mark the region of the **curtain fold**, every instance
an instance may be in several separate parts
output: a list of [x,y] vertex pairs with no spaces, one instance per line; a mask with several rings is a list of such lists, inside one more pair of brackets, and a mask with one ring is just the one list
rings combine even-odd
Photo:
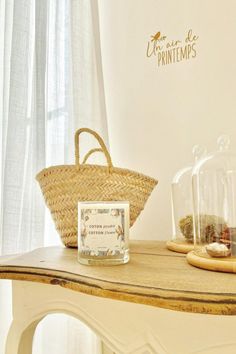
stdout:
[[[40,211],[36,210],[32,210],[32,206],[30,205],[33,179],[32,160],[32,136],[35,123],[31,117],[32,87],[32,75],[34,27],[32,25],[34,16],[32,3],[28,1],[15,1],[13,7],[12,33],[9,33],[11,43],[10,56],[10,67],[9,82],[5,82],[9,89],[9,101],[5,105],[2,115],[3,120],[2,153],[2,182],[1,225],[2,253],[12,253],[25,251],[29,249],[32,238],[30,234],[35,232],[33,239],[37,237],[37,230],[35,230],[30,219],[31,214],[36,213],[35,220],[41,219]],[[42,237],[37,239],[37,244],[42,245]],[[8,3],[6,2],[6,11],[8,11]]]
[[[35,180],[36,173],[46,166],[62,164],[74,163],[74,131],[83,126],[98,130],[108,145],[108,135],[100,44],[97,0],[0,0],[0,107],[1,117],[0,134],[1,138],[0,157],[1,161],[0,180],[0,254],[23,252],[45,245],[60,244],[60,240],[45,205],[39,188]],[[81,352],[87,354],[99,352],[96,337],[83,325],[60,314],[56,318],[50,317],[42,322],[36,336],[34,354],[54,352],[58,354]],[[0,345],[3,345],[2,331],[6,331],[3,322],[9,325],[10,317],[9,311],[10,303],[5,301],[4,297],[9,296],[9,286],[0,281],[0,314],[4,314],[4,318],[0,315]],[[95,142],[84,136],[82,151],[86,152]],[[48,342],[57,333],[60,340]],[[0,348],[0,353],[4,351]]]

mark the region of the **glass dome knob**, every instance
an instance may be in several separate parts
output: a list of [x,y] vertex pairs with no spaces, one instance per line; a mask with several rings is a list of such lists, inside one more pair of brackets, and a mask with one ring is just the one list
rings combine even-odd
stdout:
[[194,158],[195,163],[196,162],[206,154],[206,149],[202,146],[198,145],[194,145],[192,149],[192,153]]
[[230,139],[228,135],[223,135],[219,136],[217,140],[217,144],[219,151],[227,151],[229,149],[230,143]]

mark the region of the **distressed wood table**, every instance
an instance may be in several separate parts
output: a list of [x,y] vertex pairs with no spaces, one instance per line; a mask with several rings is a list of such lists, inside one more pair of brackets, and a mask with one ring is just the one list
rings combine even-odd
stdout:
[[184,255],[165,250],[165,242],[143,241],[132,241],[131,246],[131,261],[127,265],[108,267],[94,267],[80,265],[77,261],[77,250],[60,247],[41,248],[25,254],[0,258],[0,278],[13,280],[13,320],[7,339],[6,354],[31,354],[33,336],[38,323],[48,314],[58,312],[66,313],[80,319],[99,335],[104,344],[102,352],[122,354],[127,353],[146,354],[150,353],[167,354],[188,354],[192,353],[217,354],[236,354],[236,340],[235,336],[236,318],[236,309],[236,275],[211,272],[198,269],[188,265]]

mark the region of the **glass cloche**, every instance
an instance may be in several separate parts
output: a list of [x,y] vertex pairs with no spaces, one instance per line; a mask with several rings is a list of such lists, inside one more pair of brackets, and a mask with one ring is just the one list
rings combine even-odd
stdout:
[[[218,138],[218,151],[205,157],[194,166],[192,176],[193,200],[194,232],[194,251],[188,255],[188,259],[191,264],[204,268],[214,270],[231,271],[235,266],[233,260],[236,262],[236,154],[229,150],[230,141],[228,136],[223,135]],[[224,262],[229,258],[229,262]],[[213,266],[214,261],[216,262]]]
[[193,214],[192,195],[192,173],[193,167],[198,160],[205,154],[205,149],[199,146],[200,145],[195,145],[192,150],[193,155],[194,159],[194,163],[178,171],[174,177],[171,186],[171,193],[172,215],[172,228],[173,232],[172,236],[172,240],[167,242],[167,248],[173,251],[184,253],[186,253],[193,249],[193,219],[192,212]]

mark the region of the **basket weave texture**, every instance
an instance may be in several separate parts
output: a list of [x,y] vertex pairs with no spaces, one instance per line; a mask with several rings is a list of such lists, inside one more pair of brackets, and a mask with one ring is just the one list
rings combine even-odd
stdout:
[[[77,247],[77,223],[78,201],[129,201],[130,205],[130,226],[132,226],[143,209],[146,202],[157,182],[156,180],[144,175],[127,169],[117,168],[113,166],[110,155],[102,139],[97,133],[90,129],[86,128],[81,128],[75,134],[75,165],[68,165],[54,166],[44,169],[37,174],[36,178],[40,185],[46,204],[50,211],[57,230],[65,246],[70,247]],[[82,132],[86,132],[93,135],[100,144],[101,148],[92,149],[86,154],[82,163],[80,163],[79,146],[79,137]],[[88,158],[93,152],[104,152],[107,162],[107,166],[85,164]]]

